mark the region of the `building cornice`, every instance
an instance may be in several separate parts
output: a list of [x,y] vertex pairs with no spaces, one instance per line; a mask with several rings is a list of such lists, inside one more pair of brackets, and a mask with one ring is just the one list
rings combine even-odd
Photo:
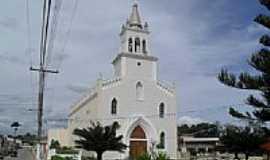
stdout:
[[129,53],[122,53],[118,54],[114,60],[113,59],[112,64],[115,64],[121,57],[125,57],[137,59],[143,60],[154,61],[154,62],[158,61],[158,58],[153,56],[143,55],[136,54],[132,53],[133,54]]
[[127,30],[136,32],[150,34],[150,31],[148,30],[139,29],[127,27],[123,26],[122,31],[121,29],[120,36],[122,36],[125,32]]
[[68,116],[71,117],[73,115],[83,107],[90,101],[97,97],[98,96],[97,92],[93,92],[95,93],[92,93],[83,98],[75,104],[71,110],[71,111]]

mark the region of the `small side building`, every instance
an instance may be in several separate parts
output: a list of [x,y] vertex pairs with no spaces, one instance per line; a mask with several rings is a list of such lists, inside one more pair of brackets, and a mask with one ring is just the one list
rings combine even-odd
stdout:
[[181,137],[180,138],[180,142],[179,149],[181,153],[182,154],[187,155],[194,156],[198,154],[202,155],[206,154],[204,155],[216,154],[215,148],[216,148],[219,143],[219,138],[199,138],[187,136],[183,136]]

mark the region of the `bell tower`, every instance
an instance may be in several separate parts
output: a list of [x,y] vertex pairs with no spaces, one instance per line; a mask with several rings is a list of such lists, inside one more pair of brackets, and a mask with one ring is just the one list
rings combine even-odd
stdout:
[[121,42],[120,52],[125,53],[141,54],[145,54],[145,55],[149,54],[149,36],[150,32],[149,31],[148,24],[146,21],[143,26],[139,12],[138,5],[137,3],[134,3],[132,7],[132,11],[130,16],[127,20],[126,24],[122,26],[122,29],[120,34]]
[[157,65],[156,63],[158,59],[155,57],[151,56],[150,47],[150,37],[149,39],[150,34],[149,27],[147,22],[143,23],[142,22],[139,11],[138,3],[134,3],[132,7],[132,11],[129,17],[126,22],[122,27],[120,34],[120,41],[121,39],[120,48],[120,52],[117,56],[113,61],[114,68],[116,77],[132,79],[136,79],[155,80],[157,79]]

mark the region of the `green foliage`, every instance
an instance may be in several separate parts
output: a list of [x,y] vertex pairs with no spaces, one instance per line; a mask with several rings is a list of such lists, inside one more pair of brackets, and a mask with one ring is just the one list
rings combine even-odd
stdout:
[[248,159],[249,155],[260,152],[260,145],[264,143],[265,141],[266,135],[264,131],[260,128],[243,127],[239,127],[230,125],[225,127],[227,128],[225,129],[223,134],[220,139],[225,148],[226,151],[236,154],[241,153],[245,154],[247,159]]
[[[270,52],[268,48],[266,48],[270,46],[270,35],[263,35],[259,42],[265,47],[253,54],[252,55],[248,62],[250,66],[260,73],[256,75],[252,75],[246,72],[242,72],[241,74],[237,75],[228,72],[227,69],[222,69],[217,78],[224,84],[228,86],[240,89],[248,90],[252,90],[260,92],[262,98],[258,98],[252,95],[249,96],[246,100],[246,104],[252,106],[255,110],[252,112],[242,113],[232,108],[231,108],[229,113],[234,117],[245,120],[250,121],[256,121],[265,122],[270,121]],[[265,15],[260,14],[253,20],[259,24],[260,24],[269,29],[270,29],[270,17]],[[270,9],[270,0],[260,0],[258,1],[268,9]]]
[[81,148],[87,151],[95,151],[97,154],[97,158],[98,160],[102,159],[102,154],[107,151],[114,151],[123,152],[126,148],[127,146],[123,143],[121,142],[123,137],[122,135],[117,136],[116,134],[116,130],[120,127],[118,123],[114,123],[110,125],[104,127],[98,122],[96,123],[91,123],[91,126],[87,128],[81,129],[75,129],[73,133],[74,135],[78,136],[79,140],[76,140],[75,143],[77,148]]
[[71,149],[73,148],[62,147],[64,148],[59,148],[56,150],[57,154],[78,154],[79,152],[75,150]]
[[20,123],[16,121],[17,122],[13,122],[11,125],[12,128],[17,128],[21,126],[21,124]]
[[59,156],[52,156],[51,160],[64,160],[66,159]]
[[32,134],[28,133],[24,134],[26,135],[18,135],[17,138],[18,139],[22,141],[24,143],[26,143],[32,146],[34,146],[36,144],[37,140],[37,135]]
[[164,152],[160,152],[156,154],[154,159],[157,160],[169,160],[170,159],[168,155]]
[[181,136],[185,134],[190,134],[194,136],[195,137],[219,137],[221,130],[220,132],[220,127],[218,123],[213,124],[207,123],[199,123],[201,124],[193,125],[190,126],[186,124],[179,126],[178,127],[178,136]]
[[270,9],[270,1],[268,0],[259,0],[260,3],[269,9]]
[[143,154],[136,158],[138,159],[135,160],[152,160],[152,156],[150,154],[146,153],[144,154]]
[[164,145],[160,143],[156,145],[156,148],[159,149],[163,149],[164,147]]
[[75,160],[71,157],[65,157],[65,158],[58,156],[52,156],[51,160]]
[[57,140],[52,139],[50,145],[50,149],[60,149],[61,147],[59,141]]
[[154,151],[153,155],[152,155],[148,153],[143,154],[139,156],[136,160],[168,160],[170,159],[168,155],[164,152],[160,152],[156,153]]
[[21,125],[20,123],[16,121],[17,122],[13,122],[11,125],[12,128],[14,128],[15,134],[16,136],[16,132]]
[[98,160],[94,157],[84,157],[83,155],[82,160]]

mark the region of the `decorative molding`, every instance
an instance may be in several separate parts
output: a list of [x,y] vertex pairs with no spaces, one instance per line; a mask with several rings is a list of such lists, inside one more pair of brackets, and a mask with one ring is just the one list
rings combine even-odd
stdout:
[[115,77],[117,78],[106,80],[105,79],[102,83],[102,87],[104,87],[101,89],[105,89],[110,88],[114,86],[115,86],[115,85],[120,83],[122,79],[119,77]]
[[166,91],[164,92],[170,95],[173,96],[175,95],[175,89],[172,87],[161,82],[162,81],[157,81],[157,84],[158,88],[164,91]]
[[130,136],[135,127],[139,125],[143,129],[146,134],[147,137],[145,138],[149,141],[147,142],[156,142],[158,139],[157,131],[155,129],[154,125],[148,119],[143,116],[145,115],[140,115],[136,116],[133,117],[136,117],[128,126],[124,132],[125,142],[127,144],[129,144]]
[[119,35],[122,36],[127,30],[136,32],[150,34],[151,32],[147,29],[148,30],[144,29],[136,29],[125,26],[122,26],[122,27],[121,31]]
[[84,107],[84,105],[98,96],[97,92],[92,92],[94,93],[91,93],[88,95],[84,97],[79,101],[73,105],[73,108],[71,112],[68,116],[71,117],[73,115],[83,107]]
[[134,54],[128,53],[122,53],[118,54],[116,58],[113,60],[112,64],[115,64],[117,60],[118,61],[121,57],[125,57],[138,59],[143,60],[154,61],[158,61],[158,58],[153,56],[145,55],[141,54],[137,54],[133,53]]

